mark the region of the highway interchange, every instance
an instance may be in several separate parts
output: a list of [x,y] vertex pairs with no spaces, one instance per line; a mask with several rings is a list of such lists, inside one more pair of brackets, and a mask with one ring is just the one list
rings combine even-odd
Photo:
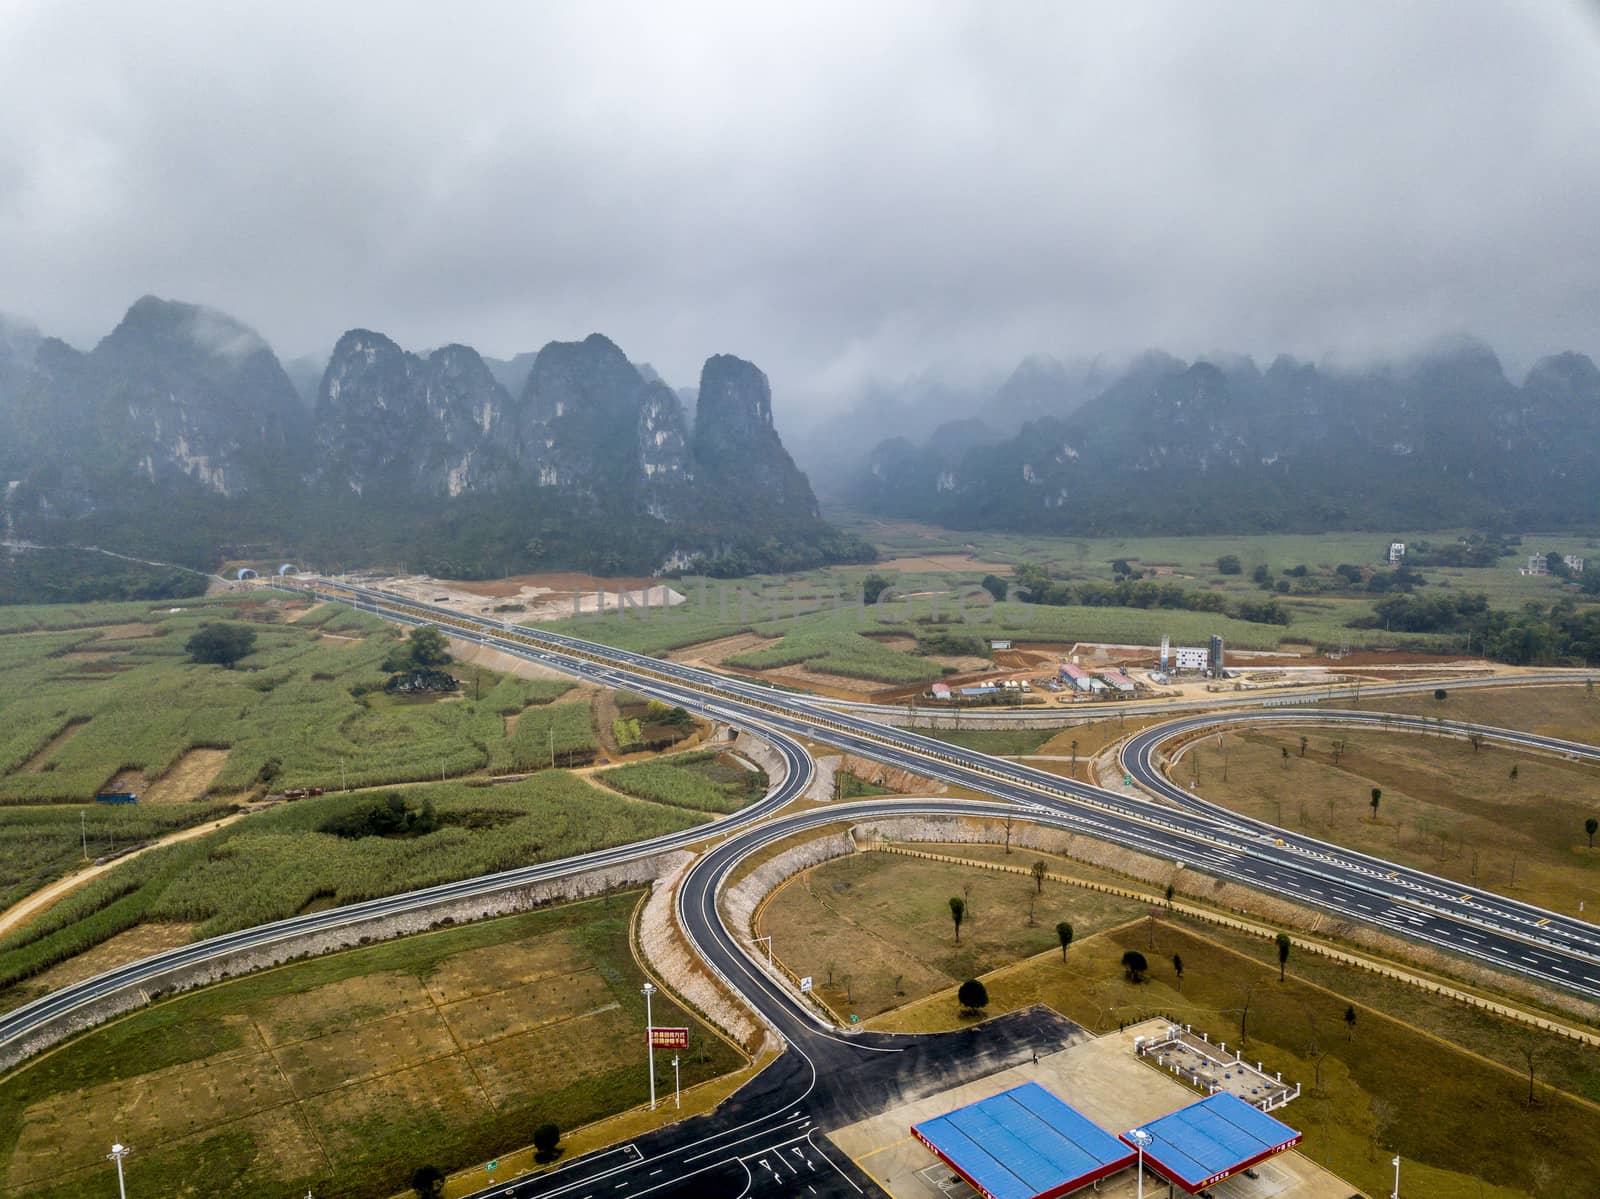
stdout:
[[[874,721],[856,705],[837,705],[579,639],[438,612],[373,589],[338,587],[320,593],[404,624],[438,624],[454,636],[535,660],[573,676],[658,697],[760,735],[781,753],[786,767],[764,799],[734,816],[653,840],[308,915],[181,947],[60,989],[0,1018],[0,1054],[26,1046],[38,1028],[111,995],[145,987],[171,969],[324,929],[346,927],[455,898],[490,894],[723,838],[694,862],[679,888],[679,918],[697,953],[781,1038],[789,1049],[714,1113],[484,1194],[576,1199],[635,1195],[872,1194],[874,1186],[817,1134],[917,1094],[942,1089],[1083,1033],[1065,1021],[1026,1013],[950,1036],[902,1038],[833,1029],[807,1001],[765,969],[720,919],[715,900],[730,871],[748,854],[803,829],[898,816],[1022,818],[1092,836],[1452,951],[1590,998],[1600,1000],[1600,928],[1238,816],[1195,796],[1166,777],[1159,765],[1174,743],[1236,722],[1318,725],[1377,723],[1435,733],[1440,722],[1367,713],[1278,709],[1200,714],[1134,734],[1122,750],[1123,767],[1143,792],[1105,790]],[[812,778],[812,762],[800,736],[988,795],[991,799],[879,799],[782,814]],[[1595,748],[1507,730],[1449,724],[1443,730],[1596,761]]]

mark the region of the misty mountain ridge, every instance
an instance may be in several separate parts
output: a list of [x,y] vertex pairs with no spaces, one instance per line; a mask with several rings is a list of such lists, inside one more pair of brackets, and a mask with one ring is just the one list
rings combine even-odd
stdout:
[[951,525],[1079,534],[1192,533],[1480,525],[1520,529],[1600,521],[1600,370],[1582,354],[1562,353],[1536,362],[1520,385],[1510,382],[1493,350],[1477,339],[1458,337],[1403,362],[1362,367],[1320,367],[1281,355],[1263,371],[1249,356],[1219,355],[1188,362],[1157,353],[1141,356],[1093,397],[1025,423],[1013,435],[994,439],[990,406],[982,409],[984,431],[947,423],[918,444],[905,437],[882,440],[873,450],[845,496],[868,511]]
[[[321,374],[312,406],[303,401],[305,361],[298,361],[299,388],[255,331],[212,309],[144,296],[93,350],[85,354],[12,321],[0,326],[0,471],[15,487],[7,509],[17,527],[48,540],[115,532],[120,516],[142,546],[169,544],[181,535],[163,528],[177,502],[222,541],[317,546],[317,536],[296,539],[297,524],[325,529],[324,551],[350,555],[387,545],[469,573],[550,565],[641,571],[692,563],[792,565],[863,556],[865,548],[822,524],[809,484],[789,457],[772,423],[770,386],[755,366],[724,354],[708,360],[701,383],[701,418],[693,431],[679,395],[601,335],[548,345],[530,357],[521,389],[513,393],[501,379],[521,372],[523,355],[497,370],[465,344],[411,354],[377,331],[354,329],[341,336]],[[352,527],[377,530],[377,545],[364,547]],[[465,564],[458,547],[478,543]],[[458,528],[470,509],[473,530]]]

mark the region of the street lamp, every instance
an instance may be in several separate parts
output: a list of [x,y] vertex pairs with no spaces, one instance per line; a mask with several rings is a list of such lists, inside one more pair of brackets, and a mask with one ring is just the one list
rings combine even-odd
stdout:
[[110,1152],[107,1156],[107,1160],[113,1160],[116,1165],[120,1199],[126,1199],[122,1162],[123,1158],[130,1152],[129,1148],[118,1143],[114,1143]]
[[1130,1131],[1127,1135],[1135,1144],[1138,1152],[1137,1199],[1143,1199],[1143,1178],[1144,1170],[1143,1161],[1145,1150],[1153,1140],[1153,1135],[1144,1129],[1139,1128]]
[[656,1101],[653,1062],[653,1022],[651,1014],[651,998],[657,989],[647,981],[643,986],[642,993],[645,998],[647,1010],[647,1045],[649,1078],[650,1108],[653,1112],[656,1108]]
[[676,1053],[672,1060],[674,1072],[675,1100],[675,1108],[681,1109],[681,1090],[679,1078],[679,1057]]
[[1401,1162],[1401,1158],[1397,1155],[1391,1160],[1395,1170],[1395,1176],[1394,1189],[1392,1193],[1391,1199],[1399,1199],[1400,1166]]

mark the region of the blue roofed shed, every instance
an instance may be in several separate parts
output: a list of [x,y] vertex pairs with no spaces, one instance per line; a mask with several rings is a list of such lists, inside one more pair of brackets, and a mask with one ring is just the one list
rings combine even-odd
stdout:
[[[1299,1143],[1302,1134],[1230,1092],[1221,1092],[1142,1126],[1152,1139],[1144,1151],[1145,1165],[1192,1195]],[[1125,1133],[1123,1143],[1133,1144]]]
[[912,1127],[913,1135],[987,1199],[1057,1199],[1127,1167],[1135,1159],[1134,1151],[1038,1084],[1030,1082]]

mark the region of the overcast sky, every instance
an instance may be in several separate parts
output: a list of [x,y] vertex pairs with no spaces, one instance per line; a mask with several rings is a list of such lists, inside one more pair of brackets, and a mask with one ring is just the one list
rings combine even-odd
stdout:
[[790,413],[838,401],[871,376],[893,378],[935,363],[1000,366],[1027,352],[1286,350],[1310,357],[1399,352],[1443,334],[1477,332],[1516,366],[1560,347],[1600,354],[1600,25],[1591,5],[1545,2],[1136,4],[850,3],[297,4],[0,2],[0,306],[80,345],[93,344],[143,292],[216,305],[257,327],[285,357],[326,350],[346,327],[375,327],[414,349],[459,339],[498,357],[599,329],[682,385],[711,352],[735,352],[762,364]]

